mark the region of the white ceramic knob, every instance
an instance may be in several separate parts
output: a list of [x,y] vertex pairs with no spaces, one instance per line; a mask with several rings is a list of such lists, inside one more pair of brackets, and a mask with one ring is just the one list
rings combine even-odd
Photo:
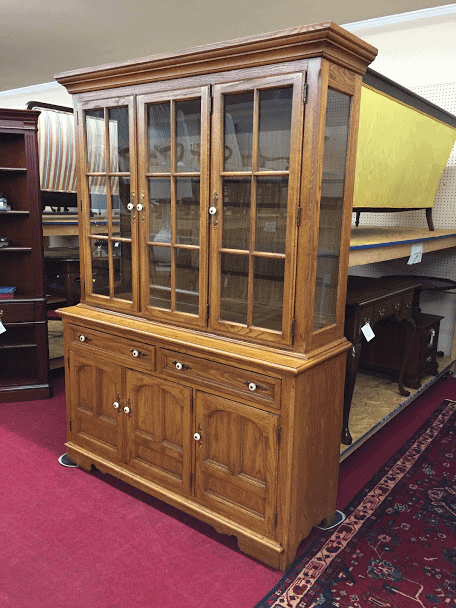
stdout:
[[79,334],[79,338],[81,342],[85,342],[86,340],[86,336],[85,336],[81,334],[80,336]]
[[201,437],[201,435],[199,433],[195,432],[193,438],[194,436],[195,441],[200,441]]
[[143,205],[140,203],[139,202],[136,206],[137,211],[139,211],[143,210]]
[[176,362],[175,365],[176,369],[180,371],[181,369],[182,371],[183,366],[181,362]]
[[130,413],[130,408],[127,406],[126,405],[123,409],[124,413],[126,414]]
[[249,390],[251,391],[255,391],[257,387],[256,383],[250,382],[248,386]]
[[114,409],[119,409],[120,405],[119,402],[114,402],[113,405]]
[[215,215],[217,212],[217,208],[213,206],[212,205],[209,209],[209,214],[211,215]]
[[134,349],[133,348],[132,353],[133,357],[139,357],[139,351]]
[[130,202],[130,203],[127,204],[127,210],[132,211],[134,208],[134,204]]

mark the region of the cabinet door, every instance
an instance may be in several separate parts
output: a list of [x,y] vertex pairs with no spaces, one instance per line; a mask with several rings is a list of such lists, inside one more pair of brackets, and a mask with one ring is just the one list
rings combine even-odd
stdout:
[[209,88],[206,87],[138,97],[138,121],[140,200],[143,208],[140,214],[141,256],[141,309],[154,319],[194,326],[205,326],[207,322],[207,223],[209,128]]
[[136,236],[138,216],[136,189],[135,113],[132,97],[84,102],[78,110],[79,141],[84,142],[79,154],[80,191],[82,196],[82,230],[80,242],[81,266],[84,270],[83,282],[85,298],[88,302],[100,304],[105,307],[126,311],[137,309],[138,299]]
[[196,428],[201,437],[196,446],[196,496],[203,504],[225,516],[271,537],[275,536],[275,519],[278,448],[277,444],[278,416],[219,397],[198,392],[196,406]]
[[213,162],[211,198],[212,205],[211,252],[211,280],[210,325],[218,330],[268,341],[291,344],[294,297],[295,259],[302,141],[304,73],[285,76],[250,80],[214,86],[214,112],[212,146]]
[[191,456],[193,444],[191,421],[191,405],[192,393],[190,389],[175,383],[168,383],[153,377],[127,369],[127,385],[128,404],[130,408],[127,436],[128,437],[127,462],[139,475],[186,494],[191,492]]
[[70,351],[70,399],[71,441],[76,444],[112,461],[124,461],[124,422],[123,405],[121,397],[122,367],[100,358],[94,358],[86,353]]

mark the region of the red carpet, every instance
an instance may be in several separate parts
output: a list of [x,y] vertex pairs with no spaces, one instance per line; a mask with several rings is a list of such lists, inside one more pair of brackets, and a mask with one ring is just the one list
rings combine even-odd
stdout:
[[[65,450],[66,425],[62,377],[53,381],[54,395],[50,400],[0,404],[0,601],[0,608],[252,608],[281,580],[282,574],[238,552],[235,539],[220,535],[210,527],[119,481],[100,473],[62,467],[57,459]],[[373,438],[342,463],[340,487],[344,506],[385,461],[415,430],[414,425],[422,423],[444,398],[456,398],[456,380],[450,378],[438,383],[417,400]],[[301,551],[322,532],[316,531],[302,544]],[[369,451],[367,445],[378,445]]]
[[256,608],[303,608],[308,606],[348,608],[362,607],[456,606],[456,401],[446,400],[441,406],[412,438],[395,455],[344,510],[347,519],[335,529],[320,534],[296,561],[273,591]]

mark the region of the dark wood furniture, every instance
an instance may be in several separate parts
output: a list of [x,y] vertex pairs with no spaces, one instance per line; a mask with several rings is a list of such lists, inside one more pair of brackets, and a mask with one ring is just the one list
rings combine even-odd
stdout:
[[[349,417],[351,404],[356,378],[358,372],[362,345],[367,342],[362,330],[368,323],[375,334],[378,322],[385,319],[394,318],[396,326],[399,323],[409,324],[410,330],[405,334],[404,345],[398,372],[398,388],[401,395],[408,396],[409,392],[404,389],[404,376],[415,332],[414,313],[419,312],[419,298],[421,285],[417,280],[398,279],[387,277],[374,278],[352,275],[348,277],[345,316],[345,335],[353,346],[347,357],[346,373],[344,395],[344,403],[342,437],[341,441],[345,445],[349,445],[353,442],[349,430]],[[389,347],[392,352],[397,346],[393,331],[391,335],[392,340]],[[373,338],[372,343],[377,339]]]
[[[69,458],[84,468],[98,467],[214,526],[220,532],[236,536],[242,550],[273,567],[284,569],[294,560],[298,543],[322,520],[331,521],[335,515],[346,352],[350,346],[343,331],[359,99],[362,75],[376,54],[375,49],[331,22],[144,59],[66,73],[56,77],[73,94],[77,123],[82,300],[80,305],[63,309]],[[98,133],[99,148],[90,146]]]
[[0,191],[7,200],[11,210],[0,212],[0,236],[7,237],[9,246],[0,248],[0,285],[17,287],[13,298],[0,300],[0,317],[6,331],[0,334],[0,402],[10,402],[22,400],[49,398],[47,324],[43,271],[43,252],[37,145],[37,122],[39,111],[0,109]]
[[404,386],[414,389],[420,388],[422,378],[427,375],[434,375],[438,374],[437,350],[440,322],[443,317],[419,312],[414,314],[415,330],[408,324],[398,324],[393,317],[378,322],[375,329],[376,339],[362,344],[360,362],[360,369],[379,371],[392,374],[398,377],[409,347],[409,351],[403,377]]
[[53,296],[63,295],[66,306],[71,306],[79,302],[80,289],[79,285],[80,271],[79,252],[78,248],[50,248],[44,250],[45,272],[47,283],[47,292]]

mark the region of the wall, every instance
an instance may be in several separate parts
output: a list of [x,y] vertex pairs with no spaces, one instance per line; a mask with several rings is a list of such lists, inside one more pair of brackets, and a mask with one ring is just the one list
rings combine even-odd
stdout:
[[39,101],[62,106],[73,107],[72,98],[63,86],[56,82],[52,82],[16,89],[8,91],[0,92],[0,107],[5,108],[26,109],[28,101]]

